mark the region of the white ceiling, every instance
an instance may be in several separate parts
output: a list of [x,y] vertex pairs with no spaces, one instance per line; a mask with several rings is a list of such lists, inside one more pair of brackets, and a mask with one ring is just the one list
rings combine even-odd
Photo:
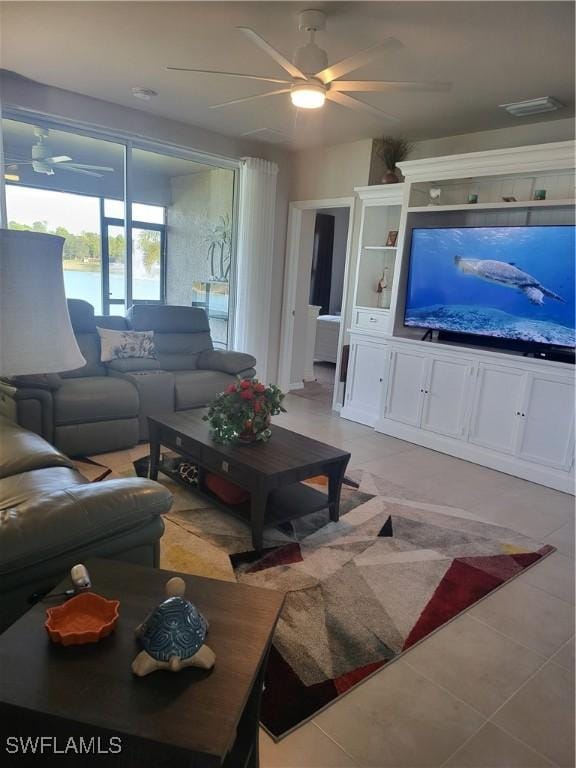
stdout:
[[[404,133],[413,139],[425,139],[572,116],[574,112],[574,4],[570,2],[310,2],[1,2],[0,66],[35,80],[237,137],[262,128],[282,132],[280,137],[293,148],[376,137],[384,132]],[[332,63],[391,35],[402,40],[406,48],[398,53],[390,53],[350,75],[356,79],[449,80],[455,84],[451,93],[354,94],[401,119],[397,125],[330,104],[317,112],[296,111],[286,94],[253,102],[211,111],[210,104],[271,90],[278,86],[222,77],[165,71],[166,64],[276,76],[284,71],[235,29],[236,25],[251,26],[291,58],[294,49],[306,41],[297,28],[298,12],[308,7],[322,8],[328,15],[327,30],[316,37]],[[546,95],[554,96],[567,106],[562,111],[521,121],[496,108],[498,104]],[[155,89],[160,96],[146,103],[131,96],[133,85]]]

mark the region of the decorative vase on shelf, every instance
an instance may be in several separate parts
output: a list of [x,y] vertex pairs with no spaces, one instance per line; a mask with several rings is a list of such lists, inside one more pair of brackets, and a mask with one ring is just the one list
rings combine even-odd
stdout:
[[216,443],[236,442],[240,444],[252,444],[267,441],[271,435],[271,417],[285,411],[282,402],[284,395],[276,385],[265,385],[256,379],[239,379],[236,383],[232,383],[209,404],[207,414],[202,418],[210,423],[212,437]]
[[385,136],[380,139],[376,140],[374,145],[375,151],[386,169],[386,171],[382,179],[382,184],[389,184],[398,183],[402,180],[397,166],[408,157],[413,148],[412,143],[402,136]]
[[391,169],[393,170],[388,169],[385,173],[382,179],[382,184],[391,184],[400,182],[397,169]]

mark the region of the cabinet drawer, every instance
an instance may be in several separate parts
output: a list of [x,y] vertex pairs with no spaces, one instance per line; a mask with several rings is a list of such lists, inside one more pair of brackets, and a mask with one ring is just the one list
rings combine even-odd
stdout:
[[354,309],[353,322],[354,326],[366,330],[370,330],[381,333],[388,333],[390,326],[390,312],[375,311],[360,309]]

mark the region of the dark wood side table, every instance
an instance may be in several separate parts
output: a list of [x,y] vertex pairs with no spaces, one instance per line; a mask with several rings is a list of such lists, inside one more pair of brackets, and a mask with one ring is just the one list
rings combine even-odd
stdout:
[[[150,449],[150,478],[156,480],[159,470],[179,480],[178,476],[160,466],[160,451],[162,445],[184,456],[199,467],[198,490],[215,505],[243,519],[251,526],[254,550],[262,550],[264,525],[277,524],[328,508],[330,520],[338,521],[341,485],[351,454],[276,425],[272,426],[272,436],[268,442],[245,445],[230,444],[220,445],[211,440],[209,423],[202,420],[203,410],[192,412],[173,413],[149,418]],[[227,506],[207,488],[204,482],[206,471],[226,477],[249,492],[250,501],[243,504]],[[318,475],[327,475],[329,496],[299,482]]]
[[[210,622],[208,641],[217,658],[213,671],[189,669],[176,673],[161,671],[140,679],[131,673],[131,663],[140,649],[133,630],[163,597],[165,581],[176,573],[97,558],[87,562],[95,592],[120,601],[120,620],[113,634],[96,644],[65,648],[51,643],[44,628],[45,608],[52,603],[38,603],[0,636],[0,721],[3,729],[0,744],[1,766],[52,765],[51,758],[59,764],[79,765],[190,768],[256,768],[258,764],[258,719],[263,680],[271,639],[283,602],[283,595],[275,591],[181,574],[187,585],[186,597],[194,602]],[[61,750],[72,736],[78,745],[80,737],[100,750],[100,754],[54,756],[50,745],[42,755],[9,754],[7,737],[50,736]],[[121,753],[106,753],[111,737],[120,739]],[[58,592],[71,586],[67,579],[53,591]]]

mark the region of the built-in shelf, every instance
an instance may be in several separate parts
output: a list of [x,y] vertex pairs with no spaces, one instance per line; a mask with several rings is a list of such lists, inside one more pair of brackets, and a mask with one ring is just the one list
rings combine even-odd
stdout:
[[553,200],[536,200],[526,201],[483,203],[467,203],[452,205],[439,205],[413,206],[407,209],[409,213],[452,211],[475,210],[504,210],[518,208],[522,209],[554,207],[571,207],[576,205],[576,201],[572,199]]
[[378,245],[372,246],[364,245],[362,246],[364,250],[370,250],[379,251],[383,250],[394,251],[397,249],[396,246],[382,246]]

